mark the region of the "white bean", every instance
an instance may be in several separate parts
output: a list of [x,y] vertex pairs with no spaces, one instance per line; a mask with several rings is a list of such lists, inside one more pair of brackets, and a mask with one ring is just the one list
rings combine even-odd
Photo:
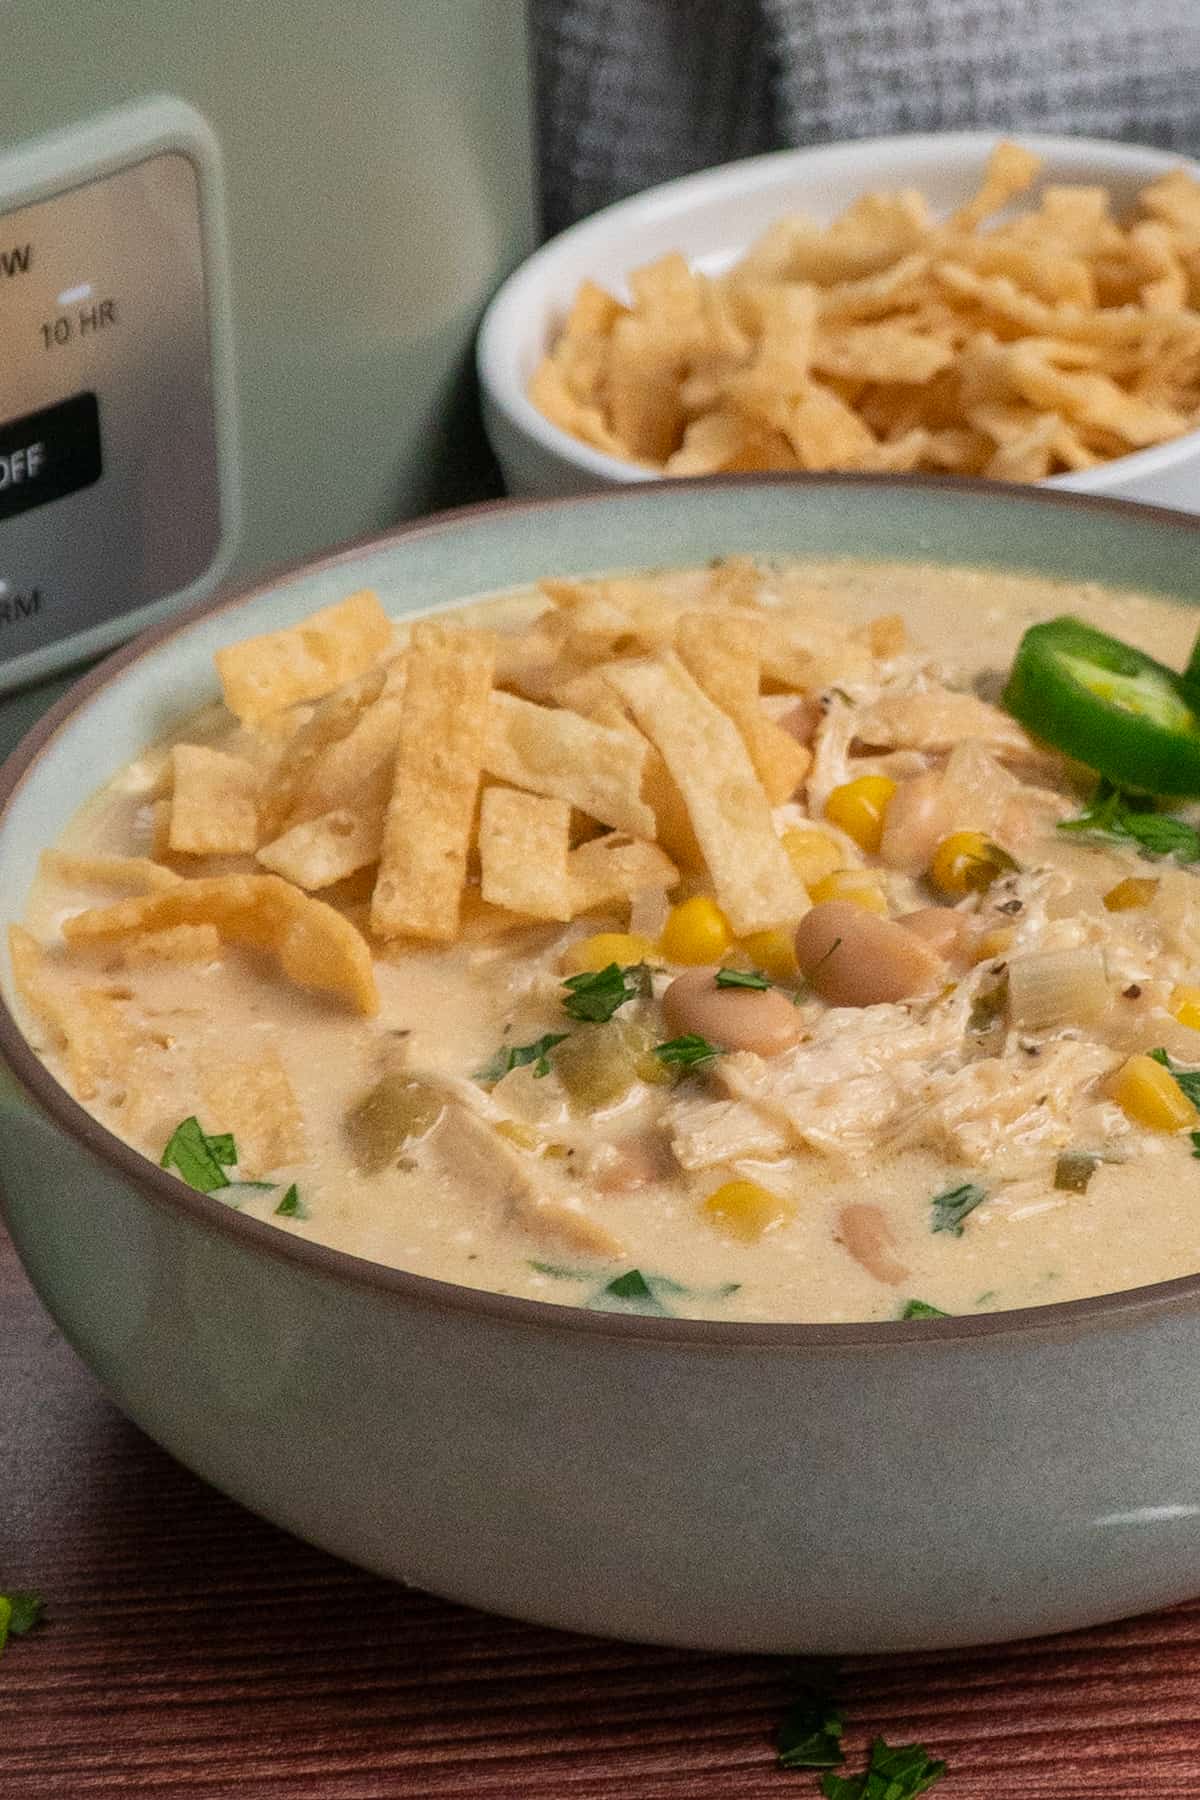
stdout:
[[677,977],[665,991],[662,1001],[664,1017],[672,1035],[696,1034],[725,1049],[751,1051],[763,1057],[774,1056],[796,1044],[804,1033],[796,1007],[779,990],[716,986],[716,968],[695,968]]
[[899,1001],[934,990],[945,977],[946,965],[918,936],[902,925],[844,901],[829,901],[813,906],[797,928],[795,944],[798,966],[816,992],[834,1006],[860,1006]]

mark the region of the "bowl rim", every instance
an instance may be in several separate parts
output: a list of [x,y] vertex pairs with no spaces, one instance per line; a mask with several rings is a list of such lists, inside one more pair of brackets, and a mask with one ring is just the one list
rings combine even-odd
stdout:
[[[798,1351],[888,1353],[940,1342],[960,1345],[975,1339],[1073,1338],[1083,1331],[1142,1325],[1152,1316],[1190,1310],[1200,1301],[1200,1273],[1102,1295],[1004,1311],[922,1320],[851,1321],[827,1324],[679,1319],[609,1312],[478,1289],[395,1268],[299,1236],[236,1211],[162,1169],[107,1128],[64,1088],[36,1053],[0,990],[0,1061],[50,1122],[157,1208],[300,1272],[378,1299],[460,1314],[500,1327],[627,1341],[644,1340],[665,1348],[702,1347],[715,1354]],[[259,572],[250,586],[232,583],[143,632],[78,679],[28,732],[0,767],[0,833],[16,794],[29,782],[59,735],[85,713],[91,701],[153,652],[204,618],[248,606],[298,576],[324,573],[351,565],[363,555],[420,538],[454,535],[497,516],[527,516],[597,505],[644,504],[649,495],[778,487],[790,491],[851,489],[962,493],[965,487],[998,503],[1095,510],[1139,524],[1192,534],[1200,547],[1200,515],[1112,498],[951,476],[847,473],[756,473],[676,479],[559,497],[489,500],[423,517]],[[0,1180],[0,1219],[6,1212],[4,1185]]]
[[[544,272],[594,237],[603,240],[613,228],[677,201],[736,196],[748,181],[757,190],[759,175],[782,180],[789,169],[845,158],[865,161],[898,150],[914,153],[941,151],[948,161],[961,154],[987,149],[1008,138],[1048,155],[1090,155],[1113,171],[1143,172],[1148,180],[1175,167],[1189,167],[1200,179],[1200,159],[1150,146],[1115,140],[993,128],[941,133],[899,133],[776,150],[727,162],[666,181],[616,201],[578,221],[546,241],[508,275],[484,310],[476,340],[475,365],[484,400],[503,416],[508,426],[566,465],[606,483],[644,485],[662,478],[655,471],[588,445],[548,419],[529,398],[517,372],[515,350],[508,347],[509,321],[522,315]],[[1091,469],[1065,472],[1025,485],[1055,487],[1065,491],[1101,494],[1124,481],[1152,477],[1200,450],[1199,429],[1103,462]]]

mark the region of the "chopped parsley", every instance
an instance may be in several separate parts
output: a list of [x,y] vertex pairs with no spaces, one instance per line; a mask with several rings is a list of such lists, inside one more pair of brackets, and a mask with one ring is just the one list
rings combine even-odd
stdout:
[[1149,1051],[1150,1057],[1168,1070],[1186,1097],[1194,1104],[1200,1106],[1200,1070],[1190,1070],[1182,1068],[1174,1063],[1164,1048],[1159,1047]]
[[969,1213],[987,1199],[987,1190],[975,1183],[965,1183],[947,1190],[933,1197],[931,1230],[936,1233],[948,1231],[959,1237],[963,1234],[963,1222]]
[[206,1135],[196,1117],[192,1116],[181,1122],[172,1134],[164,1150],[160,1166],[176,1173],[189,1185],[200,1192],[211,1193],[231,1185],[224,1169],[236,1165],[238,1158],[233,1137],[229,1134]]
[[0,1594],[0,1653],[4,1650],[8,1637],[25,1635],[39,1623],[43,1614],[44,1604],[42,1597],[34,1591],[15,1591],[8,1594]]
[[[663,1275],[647,1274],[633,1267],[602,1285],[584,1304],[591,1310],[630,1312],[650,1316],[673,1316],[663,1297],[681,1296],[702,1299],[723,1299],[737,1291],[741,1284],[737,1282],[726,1282],[711,1288],[692,1288]],[[555,1264],[529,1259],[529,1268],[550,1278],[579,1281],[591,1280],[596,1272],[585,1268]]]
[[770,979],[759,970],[743,971],[732,968],[721,967],[717,972],[714,982],[717,988],[736,988],[756,990],[766,990],[772,985]]
[[1172,856],[1184,863],[1200,861],[1200,832],[1182,820],[1152,810],[1152,802],[1124,794],[1110,783],[1102,780],[1090,803],[1078,817],[1060,822],[1057,830],[1108,841],[1134,843],[1141,855],[1148,858]]
[[777,1740],[777,1759],[779,1767],[793,1769],[831,1769],[846,1761],[840,1742],[844,1728],[844,1715],[839,1705],[824,1690],[804,1689],[784,1717]]
[[941,1309],[919,1299],[910,1299],[904,1307],[900,1315],[901,1320],[927,1319],[942,1318],[951,1316]]
[[583,1021],[602,1023],[609,1021],[620,1007],[632,1000],[646,995],[649,984],[649,969],[644,963],[623,968],[614,962],[597,972],[586,972],[567,978],[562,985],[569,991],[563,1002],[564,1011],[572,1018]]
[[1200,1131],[1193,1131],[1189,1134],[1193,1147],[1192,1153],[1194,1157],[1200,1158]]
[[309,1211],[300,1198],[297,1185],[293,1183],[288,1188],[282,1199],[274,1209],[275,1215],[305,1220],[310,1217]]
[[550,1073],[549,1053],[570,1034],[547,1033],[534,1042],[523,1046],[502,1047],[484,1067],[475,1073],[474,1080],[489,1085],[497,1082],[514,1069],[530,1065],[534,1078],[543,1078]]
[[689,1068],[695,1067],[711,1061],[723,1053],[721,1047],[713,1044],[699,1034],[686,1034],[654,1046],[653,1053],[663,1064]]
[[829,1772],[822,1778],[821,1791],[826,1800],[914,1800],[941,1779],[947,1771],[945,1762],[930,1758],[923,1747],[916,1744],[892,1747],[881,1738],[876,1738],[872,1745],[868,1767],[863,1774],[847,1778]]

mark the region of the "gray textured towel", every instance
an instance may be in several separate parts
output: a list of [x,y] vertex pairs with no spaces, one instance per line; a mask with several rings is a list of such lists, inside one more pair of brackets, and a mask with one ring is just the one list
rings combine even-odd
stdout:
[[531,0],[540,95],[545,223],[552,231],[612,200],[666,178],[760,150],[891,132],[986,126],[1048,130],[1120,138],[1200,154],[1200,0]]

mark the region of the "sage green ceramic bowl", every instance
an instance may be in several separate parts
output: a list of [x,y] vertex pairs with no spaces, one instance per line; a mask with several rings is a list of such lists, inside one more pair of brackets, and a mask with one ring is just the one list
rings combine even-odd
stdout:
[[[300,1536],[378,1572],[480,1607],[581,1631],[727,1650],[845,1652],[941,1646],[1060,1630],[1179,1600],[1200,1590],[1200,1417],[1191,1386],[1200,1363],[1200,1278],[1040,1309],[923,1323],[757,1326],[604,1315],[471,1291],[335,1254],[232,1212],[153,1167],[92,1120],[46,1072],[1,1004],[0,1047],[12,1077],[0,1095],[4,1211],[23,1260],[48,1309],[119,1405],[157,1441],[214,1485]],[[933,559],[1129,584],[1200,602],[1200,521],[1042,490],[906,479],[753,478],[629,488],[566,501],[504,505],[445,516],[309,564],[154,630],[82,680],[12,756],[0,778],[0,911],[19,918],[39,853],[92,790],[173,720],[213,694],[212,651],[230,638],[284,625],[364,584],[402,615],[547,575],[695,561],[735,552]]]

